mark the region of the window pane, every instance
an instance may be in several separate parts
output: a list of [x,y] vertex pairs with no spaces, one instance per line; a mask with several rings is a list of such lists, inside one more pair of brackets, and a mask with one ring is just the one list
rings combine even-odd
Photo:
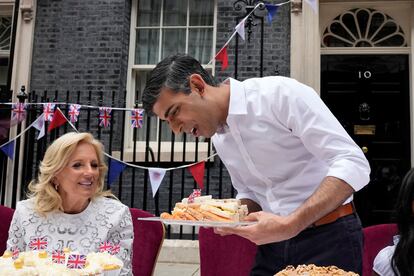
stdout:
[[7,16],[2,17],[1,15],[0,17],[0,50],[10,50],[11,27],[11,17]]
[[162,59],[172,54],[181,53],[185,53],[186,33],[185,29],[164,29],[163,31],[162,52]]
[[188,53],[192,56],[197,59],[203,64],[208,63],[212,57],[213,29],[189,29],[189,38]]
[[214,1],[212,0],[190,0],[189,8],[190,16],[190,26],[212,26],[213,24],[214,6]]
[[160,22],[161,0],[138,0],[139,4],[137,18],[137,26],[141,27],[144,26],[160,26]]
[[135,64],[156,64],[158,60],[159,38],[159,29],[138,29],[136,37],[136,45]]
[[186,26],[187,16],[187,0],[166,0],[164,1],[163,16],[163,25],[166,26]]

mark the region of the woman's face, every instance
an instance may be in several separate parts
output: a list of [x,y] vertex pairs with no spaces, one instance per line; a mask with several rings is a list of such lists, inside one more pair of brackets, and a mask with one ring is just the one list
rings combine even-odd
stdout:
[[95,193],[98,187],[99,175],[99,164],[97,154],[94,147],[88,143],[82,142],[77,145],[75,150],[69,158],[66,165],[55,177],[55,184],[58,184],[58,193],[60,194],[63,201],[68,200],[72,203],[82,201],[88,201]]

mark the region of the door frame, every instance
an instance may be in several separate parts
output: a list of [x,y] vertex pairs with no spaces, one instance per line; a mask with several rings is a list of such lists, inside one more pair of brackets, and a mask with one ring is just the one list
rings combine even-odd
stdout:
[[[302,11],[291,14],[291,77],[296,79],[314,88],[320,96],[320,82],[321,74],[320,69],[321,63],[321,54],[385,54],[409,54],[409,73],[410,79],[409,87],[410,109],[410,132],[411,164],[414,165],[414,99],[413,95],[414,87],[414,72],[413,68],[414,62],[414,46],[414,37],[410,35],[414,29],[414,1],[410,0],[392,1],[383,0],[381,1],[361,1],[319,0],[319,4],[316,12],[312,10],[305,0],[302,1]],[[407,37],[408,47],[352,48],[321,49],[321,34],[331,20],[344,11],[354,8],[368,8],[366,7],[374,8],[392,16],[400,25],[403,29]]]

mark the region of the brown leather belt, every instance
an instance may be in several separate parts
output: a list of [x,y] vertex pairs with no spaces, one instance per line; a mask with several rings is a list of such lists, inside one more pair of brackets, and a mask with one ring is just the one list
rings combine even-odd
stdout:
[[344,205],[339,206],[338,208],[329,213],[312,224],[311,227],[314,227],[323,225],[331,223],[342,217],[353,214],[355,212],[355,208],[353,204],[353,202],[351,202]]

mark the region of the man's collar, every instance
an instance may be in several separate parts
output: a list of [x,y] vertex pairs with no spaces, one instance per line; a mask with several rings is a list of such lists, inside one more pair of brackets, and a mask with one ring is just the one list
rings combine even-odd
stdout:
[[225,82],[230,81],[230,92],[229,109],[228,114],[231,115],[243,115],[247,114],[246,99],[245,91],[243,83],[239,81],[232,78],[228,78]]

